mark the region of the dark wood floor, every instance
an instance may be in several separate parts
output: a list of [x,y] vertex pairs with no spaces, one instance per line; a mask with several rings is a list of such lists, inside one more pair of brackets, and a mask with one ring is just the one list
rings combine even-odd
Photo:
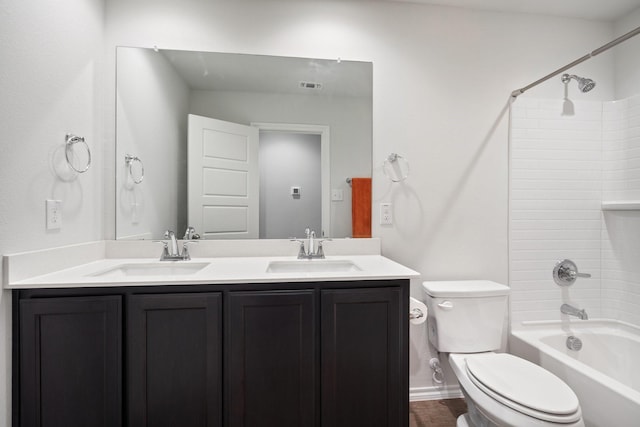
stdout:
[[410,402],[410,427],[455,427],[457,417],[467,411],[466,404],[463,399],[449,399],[445,400],[438,400]]

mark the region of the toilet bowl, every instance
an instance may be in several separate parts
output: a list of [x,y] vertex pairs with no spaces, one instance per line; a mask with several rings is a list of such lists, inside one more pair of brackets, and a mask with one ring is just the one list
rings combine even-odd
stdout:
[[509,354],[496,352],[501,346],[509,287],[489,281],[456,281],[452,282],[423,282],[428,310],[427,327],[430,342],[440,351],[449,353],[448,360],[465,396],[469,412],[458,418],[458,427],[473,426],[564,427],[584,427],[580,406],[576,395],[561,379],[541,367],[521,358]]

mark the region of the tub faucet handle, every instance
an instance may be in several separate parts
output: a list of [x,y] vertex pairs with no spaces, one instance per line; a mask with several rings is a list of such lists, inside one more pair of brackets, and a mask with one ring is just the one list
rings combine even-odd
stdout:
[[578,278],[590,278],[592,274],[582,273],[578,272],[578,268],[574,262],[568,259],[564,259],[557,262],[553,270],[553,276],[555,283],[559,285],[564,287],[572,285],[576,280]]

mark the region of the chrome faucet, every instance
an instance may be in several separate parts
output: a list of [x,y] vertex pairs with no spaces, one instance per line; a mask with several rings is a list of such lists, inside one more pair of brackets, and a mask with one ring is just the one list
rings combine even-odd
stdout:
[[195,228],[191,226],[188,226],[186,230],[184,235],[183,240],[189,240],[200,239],[200,235],[195,232]]
[[323,241],[328,239],[317,239],[315,231],[310,229],[306,227],[305,232],[307,244],[305,249],[305,241],[293,238],[292,241],[300,242],[300,246],[298,254],[298,259],[312,259],[316,258],[323,259],[325,258],[323,247]]
[[191,259],[188,249],[187,244],[193,242],[184,242],[183,245],[182,252],[180,252],[177,240],[173,231],[167,230],[164,235],[164,238],[170,241],[157,241],[164,245],[163,251],[160,258],[160,261],[168,261],[187,260]]
[[305,231],[306,237],[308,241],[307,251],[307,255],[315,253],[314,241],[315,239],[315,231],[310,229],[311,228],[306,228]]
[[583,320],[588,320],[588,316],[585,310],[585,309],[580,310],[568,304],[562,304],[561,309],[562,314],[566,314],[577,317]]
[[168,254],[170,255],[168,256],[174,256],[179,255],[179,252],[177,240],[173,231],[169,230],[167,230],[166,232],[165,230],[164,238],[170,240],[170,245]]

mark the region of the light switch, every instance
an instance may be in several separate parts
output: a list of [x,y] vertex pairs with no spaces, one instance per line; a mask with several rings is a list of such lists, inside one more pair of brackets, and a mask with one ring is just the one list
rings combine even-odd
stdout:
[[342,189],[332,189],[331,196],[331,200],[334,201],[343,201],[344,198]]

